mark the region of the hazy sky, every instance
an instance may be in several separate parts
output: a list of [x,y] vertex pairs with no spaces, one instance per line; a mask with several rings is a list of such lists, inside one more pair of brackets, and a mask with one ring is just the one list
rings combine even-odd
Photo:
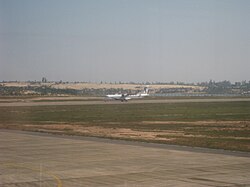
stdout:
[[154,81],[175,81],[194,82],[214,80],[228,80],[233,81],[250,80],[250,0],[245,0],[0,0],[0,80],[40,80],[44,76],[49,80],[80,81],[133,81],[137,82]]

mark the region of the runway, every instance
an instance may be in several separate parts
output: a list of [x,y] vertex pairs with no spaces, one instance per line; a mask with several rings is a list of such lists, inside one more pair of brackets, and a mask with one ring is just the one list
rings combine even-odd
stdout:
[[25,106],[46,106],[67,105],[93,105],[114,104],[149,104],[156,103],[154,104],[167,103],[177,103],[204,102],[231,102],[246,101],[250,101],[250,98],[200,98],[202,99],[197,98],[193,99],[192,98],[190,99],[139,99],[129,100],[128,102],[124,102],[112,100],[108,101],[103,100],[99,100],[93,101],[94,100],[78,101],[59,101],[61,100],[53,101],[46,101],[36,102],[27,100],[16,102],[0,102],[0,107],[4,107]]
[[249,153],[238,153],[205,149],[195,149],[176,146],[162,146],[157,144],[135,143],[126,143],[125,141],[107,140],[91,138],[63,136],[26,132],[4,130],[0,130],[0,187],[29,187],[40,186],[44,187],[51,186],[59,187],[106,186],[126,187],[150,186],[202,186],[250,186],[250,158]]

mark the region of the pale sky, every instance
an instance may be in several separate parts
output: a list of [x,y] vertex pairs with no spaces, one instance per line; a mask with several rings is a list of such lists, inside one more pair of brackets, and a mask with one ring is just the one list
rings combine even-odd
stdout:
[[0,0],[0,80],[40,80],[43,76],[49,80],[107,82],[130,81],[139,82],[154,81],[167,82],[172,81],[195,82],[214,80],[228,80],[233,81],[250,80],[250,0],[244,0]]

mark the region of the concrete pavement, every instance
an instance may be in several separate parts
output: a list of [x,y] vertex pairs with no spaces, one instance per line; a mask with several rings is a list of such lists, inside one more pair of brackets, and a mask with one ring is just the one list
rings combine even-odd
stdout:
[[221,151],[211,151],[206,152],[200,151],[195,151],[179,148],[177,149],[158,146],[135,143],[119,143],[119,141],[101,141],[102,139],[95,140],[90,138],[73,138],[66,136],[42,135],[34,133],[25,133],[17,131],[0,130],[0,187],[32,187],[36,186],[43,187],[51,186],[60,187],[105,186],[129,187],[152,186],[202,186],[250,186],[250,158],[248,153],[242,155],[221,154]]
[[194,103],[206,102],[204,103],[211,102],[237,102],[241,101],[241,102],[245,101],[246,102],[250,101],[250,98],[199,98],[191,98],[189,99],[149,99],[151,100],[137,99],[131,100],[128,102],[124,102],[112,100],[108,101],[102,100],[90,101],[92,100],[80,101],[59,101],[61,100],[53,101],[53,100],[49,102],[48,101],[44,101],[38,102],[29,101],[11,102],[0,102],[0,107],[7,107],[28,106],[47,106],[68,105],[97,105],[112,104],[110,105],[117,104],[150,104],[155,103],[153,104],[166,103]]

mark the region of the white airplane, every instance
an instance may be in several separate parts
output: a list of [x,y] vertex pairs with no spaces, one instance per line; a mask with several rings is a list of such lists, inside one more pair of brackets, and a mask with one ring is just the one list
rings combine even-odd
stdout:
[[149,90],[147,85],[145,88],[144,86],[144,91],[133,95],[134,94],[114,94],[106,95],[106,98],[109,99],[116,100],[120,100],[122,102],[127,101],[131,99],[142,98],[146,96],[149,96],[148,92]]

